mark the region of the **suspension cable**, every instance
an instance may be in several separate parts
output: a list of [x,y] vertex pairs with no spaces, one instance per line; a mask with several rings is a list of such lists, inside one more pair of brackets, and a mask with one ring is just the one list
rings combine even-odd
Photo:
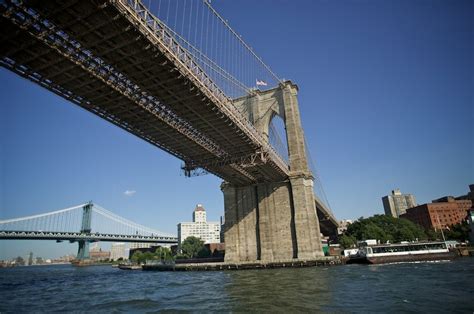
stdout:
[[24,217],[11,219],[5,220],[0,220],[0,224],[22,221],[30,219],[38,218],[51,215],[58,214],[69,211],[79,208],[83,207],[89,203],[85,203],[80,205],[55,211],[42,214],[33,215]]

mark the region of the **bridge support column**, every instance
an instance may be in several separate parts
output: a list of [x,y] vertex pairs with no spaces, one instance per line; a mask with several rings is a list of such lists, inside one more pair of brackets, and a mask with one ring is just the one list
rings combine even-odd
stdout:
[[323,255],[319,223],[314,196],[314,187],[313,177],[308,165],[304,133],[301,122],[299,107],[297,96],[298,87],[290,82],[286,82],[280,86],[282,95],[287,139],[290,162],[290,181],[292,188],[292,195],[295,211],[295,224],[298,253],[298,258],[303,259],[310,259]]
[[225,261],[251,261],[260,260],[267,261],[292,259],[296,257],[295,251],[296,243],[291,202],[289,197],[290,185],[287,181],[278,183],[267,183],[244,187],[234,187],[224,183],[222,189],[224,194],[225,212],[225,224],[224,228],[226,248]]
[[319,226],[312,189],[312,180],[303,178],[292,178],[288,181],[276,183],[266,183],[245,187],[234,187],[224,183],[222,189],[224,194],[225,222],[224,230],[226,247],[225,260],[229,262],[250,261],[260,260],[265,261],[272,261],[296,259],[312,259],[323,255],[319,230]]
[[78,260],[82,260],[89,259],[89,242],[87,241],[82,240],[78,241],[79,246],[77,255],[76,259]]
[[297,255],[299,259],[312,259],[323,255],[319,224],[314,197],[313,184],[313,180],[311,177],[290,177],[291,188],[295,214],[294,215],[295,226],[297,242]]
[[301,123],[297,97],[297,86],[290,82],[284,82],[277,88],[267,91],[256,91],[253,97],[236,100],[235,104],[241,112],[246,112],[249,119],[262,134],[268,135],[268,125],[275,114],[282,117],[285,124],[288,146],[290,173],[288,180],[284,182],[267,182],[245,187],[236,187],[225,183],[221,186],[224,195],[225,217],[225,224],[224,228],[226,248],[225,260],[229,262],[250,261],[260,260],[265,261],[272,261],[296,259],[313,259],[323,255],[319,225],[313,189],[313,177],[308,166],[303,129]]
[[[89,234],[91,231],[92,209],[93,205],[92,203],[87,203],[89,204],[84,205],[83,210],[82,222],[81,227],[81,233]],[[84,240],[79,240],[78,242],[79,246],[77,255],[76,259],[79,260],[89,259],[89,242]]]
[[226,248],[225,261],[246,261],[257,260],[260,256],[257,237],[259,233],[257,224],[258,218],[255,188],[251,187],[243,187],[239,188],[233,187],[224,182],[221,187],[224,195],[225,217],[224,233]]

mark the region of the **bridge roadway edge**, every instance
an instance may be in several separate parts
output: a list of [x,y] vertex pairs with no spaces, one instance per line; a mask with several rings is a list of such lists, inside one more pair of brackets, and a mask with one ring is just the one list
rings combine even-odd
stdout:
[[[258,181],[283,179],[287,174],[287,168],[269,145],[230,105],[230,100],[215,87],[208,87],[210,80],[206,78],[207,85],[199,81],[198,75],[206,77],[203,72],[186,52],[164,31],[154,31],[160,23],[147,21],[123,0],[111,1],[104,0],[66,1],[61,3],[30,0],[24,3],[40,14],[27,15],[26,22],[18,19],[16,13],[29,12],[27,7],[9,4],[2,7],[2,24],[10,31],[2,33],[1,42],[2,66],[50,90],[118,126],[194,166],[203,168],[227,181],[246,184]],[[270,158],[245,168],[234,161],[235,156],[245,160],[265,152]],[[44,29],[36,30],[32,25],[43,18],[47,16],[48,22],[39,23]],[[207,151],[214,144],[225,150],[222,155],[218,149]],[[44,34],[57,36],[54,41]],[[172,53],[177,48],[179,57]]]

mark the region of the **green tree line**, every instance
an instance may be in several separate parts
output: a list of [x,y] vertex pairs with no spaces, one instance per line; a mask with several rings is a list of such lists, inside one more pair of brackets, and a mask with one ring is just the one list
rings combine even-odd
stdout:
[[[422,227],[406,219],[393,217],[385,215],[376,215],[366,218],[361,217],[355,222],[349,225],[347,229],[339,238],[339,242],[343,248],[347,248],[355,246],[358,241],[373,239],[379,240],[382,244],[388,242],[395,243],[403,241],[442,240],[442,235],[440,231],[436,232],[432,229],[426,230]],[[469,227],[466,221],[462,223],[454,226],[444,231],[445,238],[453,240],[466,241],[468,238]]]
[[175,260],[170,249],[165,247],[160,247],[155,250],[155,252],[144,252],[138,251],[134,252],[134,253],[131,258],[131,261],[135,263],[144,263],[148,260],[156,260],[171,261]]
[[143,252],[137,251],[131,256],[131,261],[135,263],[145,263],[146,260],[159,260],[170,261],[176,259],[181,259],[204,258],[214,256],[219,253],[212,254],[206,246],[205,246],[203,241],[196,237],[190,236],[183,241],[180,246],[181,253],[173,255],[171,250],[169,248],[161,247],[157,248],[155,252]]
[[194,236],[190,236],[185,239],[181,244],[180,249],[181,247],[181,254],[177,254],[177,258],[191,259],[192,258],[201,258],[210,257],[211,253],[204,244],[204,241]]

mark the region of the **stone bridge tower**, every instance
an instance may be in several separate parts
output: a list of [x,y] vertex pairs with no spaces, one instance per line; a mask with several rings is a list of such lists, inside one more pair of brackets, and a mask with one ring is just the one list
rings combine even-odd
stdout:
[[295,259],[306,260],[312,259],[323,255],[321,242],[320,231],[313,190],[313,175],[309,169],[305,149],[304,134],[302,129],[297,96],[298,86],[287,80],[276,88],[265,91],[255,91],[253,95],[234,100],[235,104],[240,111],[245,113],[258,130],[268,137],[269,131],[269,124],[276,114],[284,120],[287,138],[290,168],[290,175],[288,180],[281,182],[262,183],[250,186],[233,186],[227,183],[222,183],[222,190],[224,195],[225,217],[224,235],[226,246],[225,262],[254,261],[258,260],[267,261],[278,261]]

